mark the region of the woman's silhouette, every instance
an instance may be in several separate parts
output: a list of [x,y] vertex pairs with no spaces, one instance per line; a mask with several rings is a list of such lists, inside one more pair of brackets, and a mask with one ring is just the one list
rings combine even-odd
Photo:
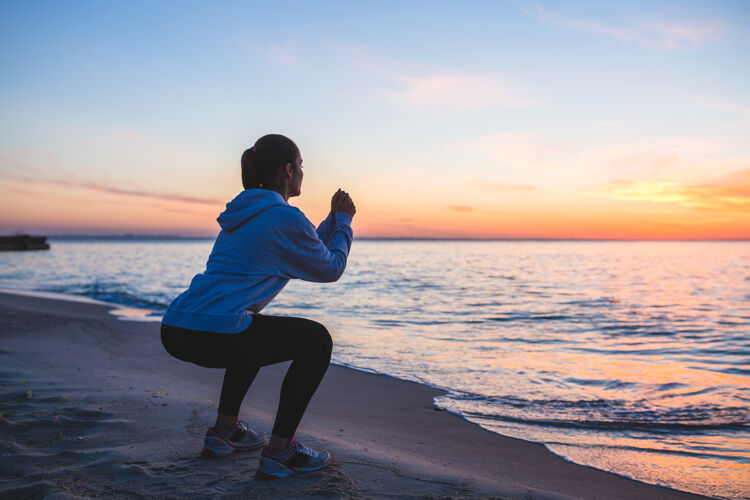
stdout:
[[296,429],[329,364],[332,346],[331,337],[324,326],[309,319],[261,315],[260,311],[294,278],[318,282],[336,282],[344,271],[353,236],[350,225],[356,209],[349,195],[340,189],[333,195],[330,214],[316,229],[300,210],[287,204],[289,198],[300,194],[303,175],[301,154],[293,141],[281,135],[263,136],[241,156],[243,190],[217,219],[221,228],[203,273],[194,277],[188,289],[171,303],[162,321],[161,338],[165,349],[176,358],[209,368],[226,368],[216,422],[206,433],[202,456],[217,457],[236,451],[255,449],[266,444],[266,434],[251,430],[238,417],[241,402],[261,366],[292,360],[282,385],[278,410],[270,441],[263,447],[256,478],[277,479],[297,473],[320,470],[330,462],[330,452],[310,450],[294,438]]

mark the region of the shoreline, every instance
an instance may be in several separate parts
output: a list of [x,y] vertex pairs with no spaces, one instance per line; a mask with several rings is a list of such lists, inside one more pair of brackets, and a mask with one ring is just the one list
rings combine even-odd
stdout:
[[[108,313],[120,320],[127,321],[160,322],[162,315],[152,316],[155,311],[148,310],[125,304],[107,302],[80,295],[76,295],[54,292],[20,289],[0,288],[0,294],[6,293],[39,298],[95,304],[110,308]],[[610,471],[579,463],[551,450],[545,443],[521,438],[508,436],[485,428],[460,413],[437,405],[436,397],[432,400],[436,410],[453,414],[468,423],[476,426],[486,432],[504,437],[516,439],[544,446],[550,453],[572,464],[580,465],[615,474],[623,478],[676,491],[683,491],[666,484],[660,484],[648,483],[626,474]],[[332,360],[330,364],[364,373],[386,377],[400,381],[419,384],[442,393],[441,395],[450,393],[450,389],[423,382],[405,379],[393,375]]]
[[[172,359],[163,349],[158,338],[158,322],[123,321],[109,312],[119,306],[86,300],[76,301],[0,292],[2,352],[4,362],[1,430],[11,444],[0,459],[6,470],[13,469],[19,478],[3,477],[3,493],[26,491],[34,473],[52,477],[31,482],[48,493],[63,491],[78,495],[108,494],[106,481],[91,480],[85,487],[68,484],[59,476],[76,476],[79,470],[68,466],[64,474],[34,471],[24,466],[9,467],[10,458],[25,463],[26,458],[44,451],[33,447],[38,440],[35,417],[49,410],[39,399],[13,389],[28,388],[28,394],[77,390],[89,395],[71,409],[74,414],[107,410],[101,420],[117,422],[115,427],[126,427],[129,439],[105,429],[97,431],[111,442],[98,466],[88,467],[88,476],[139,476],[137,491],[117,491],[147,496],[179,496],[190,494],[282,496],[407,497],[598,498],[709,498],[649,484],[566,460],[539,443],[499,435],[448,411],[438,411],[433,399],[446,391],[386,375],[337,364],[331,366],[300,427],[300,437],[315,447],[330,447],[338,461],[325,472],[266,485],[250,479],[257,462],[257,452],[215,461],[198,460],[197,456],[205,426],[210,424],[220,385],[220,370],[208,370]],[[285,363],[264,368],[245,399],[242,415],[251,425],[267,430],[273,417]],[[79,435],[69,443],[64,429],[52,446],[54,460],[65,462],[87,437]],[[158,429],[164,434],[160,444],[137,442],[134,450],[122,450],[132,437]],[[23,424],[30,431],[29,444],[15,438],[13,429]],[[152,429],[137,421],[145,410],[158,424]],[[213,479],[229,476],[231,484],[217,493]],[[34,381],[34,387],[18,382],[21,376]],[[169,429],[176,422],[183,422],[183,428]],[[234,476],[239,463],[245,474]],[[181,462],[190,462],[184,470],[178,470]],[[62,360],[58,353],[71,352]],[[13,414],[6,408],[16,405]],[[196,478],[208,479],[203,485]]]

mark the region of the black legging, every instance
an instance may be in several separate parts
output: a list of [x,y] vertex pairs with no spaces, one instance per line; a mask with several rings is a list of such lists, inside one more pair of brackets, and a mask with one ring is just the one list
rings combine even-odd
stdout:
[[165,349],[176,358],[210,368],[226,368],[222,387],[218,412],[230,416],[237,416],[243,399],[261,367],[285,361],[292,360],[282,385],[278,410],[272,434],[287,438],[293,436],[308,404],[320,383],[329,365],[332,346],[331,336],[324,326],[314,321],[302,318],[290,317],[266,316],[257,314],[253,316],[252,324],[243,332],[234,334],[216,333],[186,329],[162,324],[161,337]]

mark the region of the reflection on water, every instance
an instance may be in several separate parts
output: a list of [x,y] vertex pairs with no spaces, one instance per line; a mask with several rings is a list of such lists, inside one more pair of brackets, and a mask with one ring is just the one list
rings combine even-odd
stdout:
[[[335,361],[439,386],[451,391],[436,403],[498,433],[546,443],[551,450],[575,461],[652,482],[711,495],[740,498],[750,495],[750,279],[750,243],[642,242],[393,242],[357,241],[353,248],[347,272],[339,283],[326,285],[292,282],[265,313],[303,315],[326,323],[335,338]],[[203,266],[211,241],[146,243],[56,243],[49,253],[0,255],[0,285],[42,288],[150,308],[163,308]]]

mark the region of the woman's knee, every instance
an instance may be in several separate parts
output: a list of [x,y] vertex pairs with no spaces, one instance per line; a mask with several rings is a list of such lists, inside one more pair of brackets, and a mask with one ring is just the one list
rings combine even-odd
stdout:
[[333,344],[330,334],[325,326],[315,321],[311,321],[311,330],[309,333],[309,337],[312,345],[311,346],[318,355],[327,357],[329,360],[332,350]]

